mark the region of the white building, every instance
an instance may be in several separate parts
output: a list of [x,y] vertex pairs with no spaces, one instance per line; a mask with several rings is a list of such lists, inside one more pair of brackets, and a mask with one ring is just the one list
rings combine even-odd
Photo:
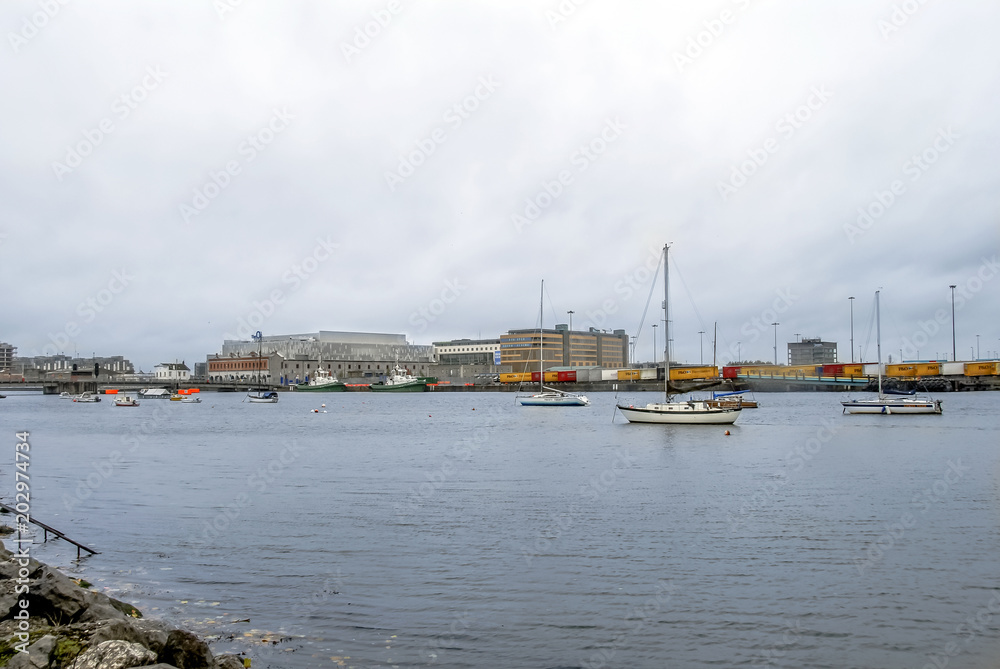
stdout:
[[191,371],[183,361],[180,363],[162,363],[154,367],[154,376],[156,381],[185,381],[189,380],[191,376]]

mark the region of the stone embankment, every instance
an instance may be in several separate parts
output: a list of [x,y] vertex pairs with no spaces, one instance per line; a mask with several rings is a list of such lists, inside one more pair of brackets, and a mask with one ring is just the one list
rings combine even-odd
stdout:
[[145,620],[135,607],[82,586],[57,570],[33,559],[19,557],[0,542],[0,666],[21,669],[127,669],[135,667],[154,669],[244,669],[243,658],[235,655],[213,656],[206,642],[191,632],[174,628],[160,621]]

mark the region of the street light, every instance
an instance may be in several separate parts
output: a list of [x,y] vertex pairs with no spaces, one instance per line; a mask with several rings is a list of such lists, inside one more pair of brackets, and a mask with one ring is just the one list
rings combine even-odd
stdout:
[[777,337],[776,333],[777,327],[780,323],[774,322],[771,324],[774,328],[774,363],[777,367],[778,362],[777,361]]
[[851,359],[852,365],[855,361],[854,356],[854,337],[853,314],[853,302],[855,298],[852,296],[848,298],[850,302],[850,314],[851,336],[850,340],[851,344]]
[[980,336],[978,333],[976,336],[977,343],[976,346],[976,360],[978,361],[980,358]]
[[957,361],[956,347],[955,324],[955,291],[956,285],[950,285],[951,292],[952,312],[953,357],[953,361]]
[[653,359],[653,363],[655,368],[657,362],[656,347],[656,329],[658,326],[658,324],[652,324],[653,332],[653,353],[654,351]]
[[698,331],[699,335],[700,335],[699,339],[700,349],[700,364],[704,365],[703,360],[703,336],[705,333],[705,331]]

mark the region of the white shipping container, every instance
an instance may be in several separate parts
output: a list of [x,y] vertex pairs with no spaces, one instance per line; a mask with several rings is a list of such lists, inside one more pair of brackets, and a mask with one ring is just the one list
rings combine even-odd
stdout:
[[941,375],[964,375],[964,367],[965,363],[961,362],[946,362],[941,364]]
[[640,380],[656,380],[657,376],[657,370],[653,368],[645,368],[640,370]]
[[618,369],[601,369],[601,381],[613,381],[618,379]]
[[878,376],[878,363],[870,363],[868,364],[864,364],[863,369],[863,373],[868,376]]

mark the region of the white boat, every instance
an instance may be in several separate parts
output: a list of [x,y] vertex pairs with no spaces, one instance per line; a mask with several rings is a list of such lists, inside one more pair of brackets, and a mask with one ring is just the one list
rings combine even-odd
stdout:
[[665,244],[663,251],[664,283],[664,305],[665,361],[664,387],[665,401],[657,403],[649,403],[643,406],[616,404],[617,408],[630,423],[683,424],[717,425],[735,423],[742,410],[742,404],[737,401],[735,406],[704,400],[672,401],[669,389],[670,369],[668,296],[669,292],[669,271],[668,256],[669,244]]
[[70,400],[75,399],[79,395],[75,395],[65,391],[60,393],[59,398],[62,399],[68,399]]
[[86,403],[96,403],[101,401],[101,398],[97,395],[89,392],[85,392],[73,398],[73,402]]
[[127,395],[116,395],[114,402],[114,406],[129,407],[134,407],[139,406],[138,400],[134,397]]
[[882,384],[882,372],[880,330],[880,291],[876,290],[875,295],[877,348],[878,386],[878,395],[874,398],[847,400],[841,402],[844,414],[942,414],[942,401],[924,396],[915,396],[913,392],[902,393],[891,391],[883,391]]
[[543,319],[544,289],[544,279],[541,284],[539,343],[539,390],[536,394],[518,396],[517,400],[521,406],[589,406],[589,399],[585,396],[550,388],[544,386],[544,333],[542,325]]
[[201,397],[194,395],[186,395],[179,401],[182,403],[201,403]]

